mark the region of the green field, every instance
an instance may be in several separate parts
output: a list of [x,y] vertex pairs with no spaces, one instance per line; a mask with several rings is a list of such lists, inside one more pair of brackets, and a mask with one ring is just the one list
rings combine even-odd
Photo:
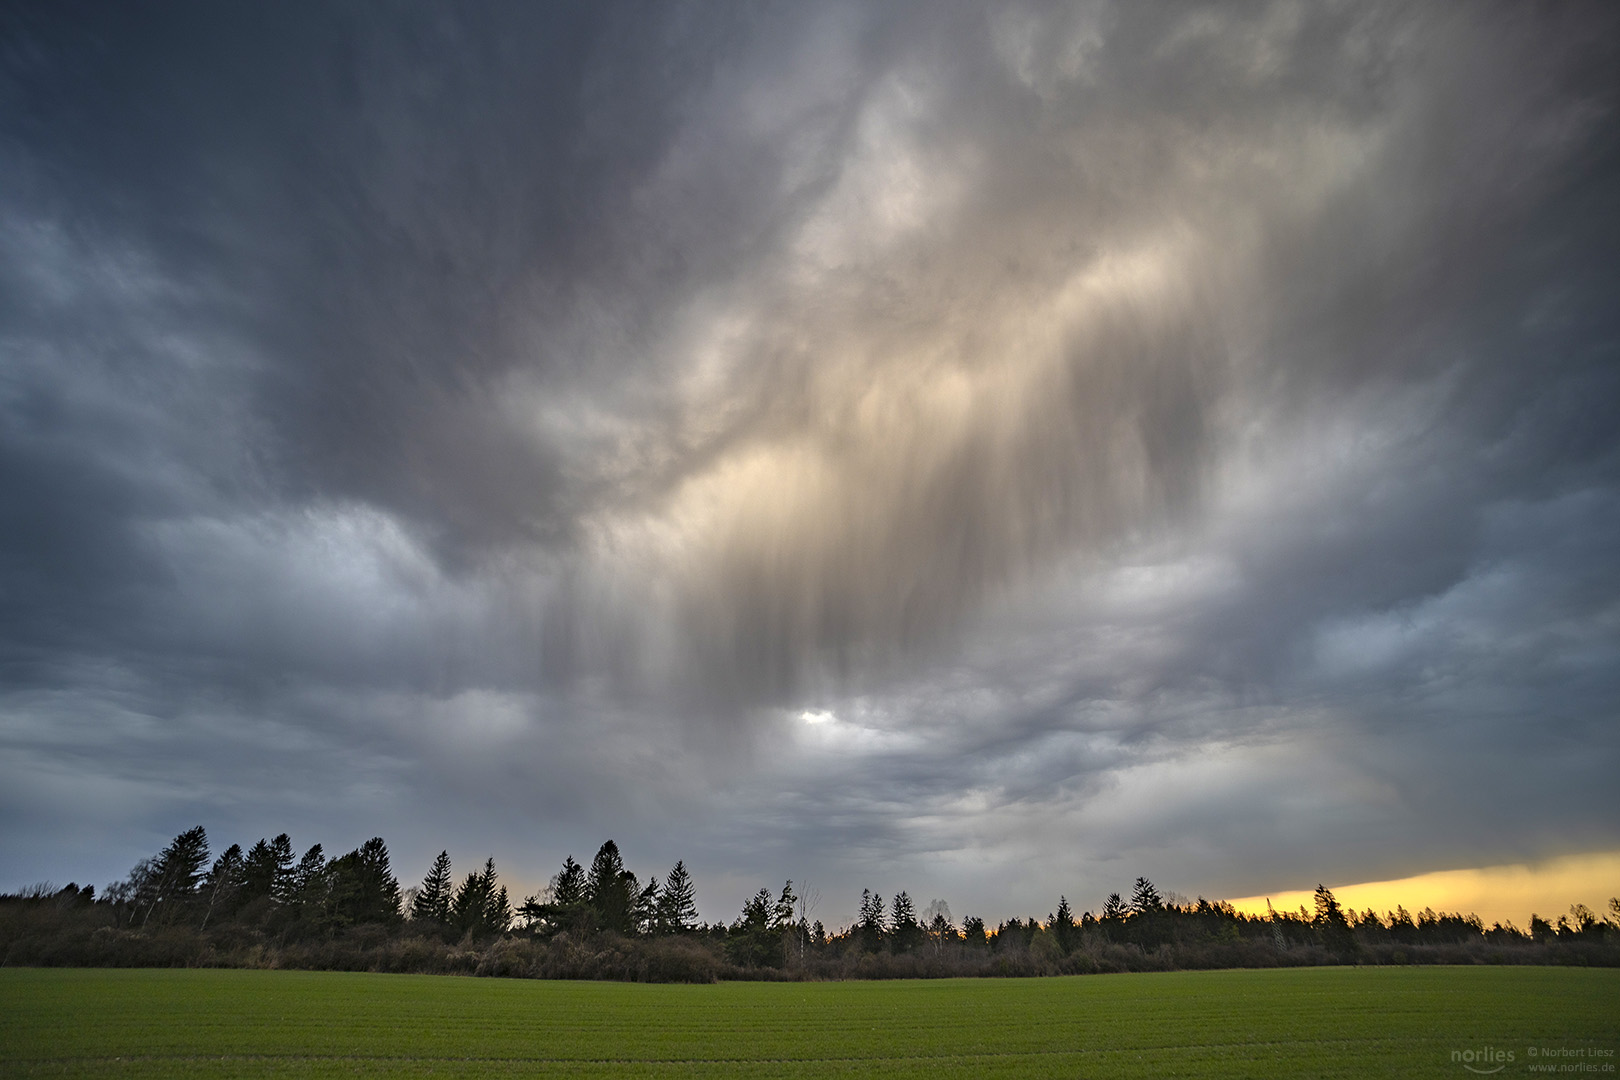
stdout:
[[1525,1074],[1529,1047],[1620,1049],[1620,971],[1602,969],[1473,967],[1465,968],[1345,968],[1118,975],[1012,980],[682,985],[644,985],[273,971],[0,969],[0,1072],[7,1076],[742,1076],[1025,1077],[1468,1076],[1451,1052],[1489,1046],[1516,1054],[1503,1075]]

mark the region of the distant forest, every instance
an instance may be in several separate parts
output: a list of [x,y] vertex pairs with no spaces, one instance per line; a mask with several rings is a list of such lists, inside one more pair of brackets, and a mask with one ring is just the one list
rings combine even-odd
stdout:
[[679,860],[662,880],[630,872],[613,841],[604,842],[587,868],[570,856],[542,893],[513,902],[491,859],[458,880],[442,851],[418,885],[402,890],[381,837],[333,859],[317,843],[298,858],[286,833],[243,849],[234,844],[212,859],[206,831],[190,828],[98,895],[93,887],[40,885],[0,898],[0,964],[292,968],[655,981],[992,976],[1334,964],[1528,963],[1620,966],[1620,899],[1610,898],[1605,916],[1578,904],[1552,922],[1533,914],[1525,930],[1455,913],[1345,910],[1327,887],[1318,886],[1313,909],[1246,914],[1223,902],[1165,896],[1148,879],[1137,877],[1128,899],[1113,893],[1098,913],[1075,913],[1064,896],[1046,917],[1011,918],[991,927],[979,916],[956,921],[937,900],[921,911],[904,890],[890,899],[864,889],[855,924],[832,931],[813,918],[817,897],[799,895],[790,880],[777,892],[761,887],[731,923],[699,921],[691,875]]

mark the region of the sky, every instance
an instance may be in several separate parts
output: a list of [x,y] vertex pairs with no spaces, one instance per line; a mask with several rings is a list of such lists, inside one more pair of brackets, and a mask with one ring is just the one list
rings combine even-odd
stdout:
[[8,5],[0,40],[0,886],[114,880],[185,827],[204,824],[217,850],[281,832],[336,853],[382,834],[407,885],[445,848],[462,871],[490,856],[519,895],[612,837],[642,878],[686,861],[704,918],[730,920],[753,890],[792,878],[830,927],[852,920],[862,888],[947,902],[958,919],[1093,909],[1140,874],[1180,896],[1252,897],[1463,872],[1531,877],[1496,918],[1605,906],[1620,839],[1620,10],[1602,3],[959,4],[888,3]]

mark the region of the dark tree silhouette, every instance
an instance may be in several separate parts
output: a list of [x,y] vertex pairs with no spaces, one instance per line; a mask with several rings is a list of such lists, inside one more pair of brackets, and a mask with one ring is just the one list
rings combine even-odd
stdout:
[[382,838],[374,837],[357,849],[332,861],[327,868],[330,883],[326,906],[328,917],[338,926],[369,923],[392,924],[400,921],[401,889],[391,870],[389,853]]
[[1313,921],[1320,944],[1330,952],[1342,958],[1351,957],[1355,951],[1355,940],[1347,919],[1334,895],[1325,885],[1319,884],[1315,893],[1315,917]]
[[469,873],[455,892],[451,905],[451,924],[464,933],[476,933],[481,930],[482,916],[487,898],[483,890],[483,876],[478,873]]
[[650,878],[647,885],[636,894],[632,905],[630,921],[632,929],[639,934],[656,934],[658,930],[657,916],[660,891],[660,884],[656,875]]
[[[776,896],[760,888],[734,923],[698,926],[690,874],[678,861],[663,886],[655,876],[643,889],[609,841],[587,872],[570,857],[543,901],[530,896],[522,907],[532,939],[493,944],[511,930],[512,909],[492,859],[452,890],[448,853],[441,852],[412,903],[413,927],[402,926],[399,889],[381,837],[329,863],[316,843],[294,867],[286,833],[245,853],[233,844],[203,873],[208,841],[201,827],[186,832],[106,889],[41,884],[0,899],[0,953],[11,963],[202,963],[227,966],[331,966],[352,969],[471,971],[544,977],[690,979],[709,981],[791,967],[795,976],[815,979],[931,975],[1041,974],[1341,963],[1545,963],[1620,966],[1620,899],[1610,899],[1607,918],[1578,903],[1553,923],[1532,914],[1528,933],[1501,922],[1487,930],[1477,917],[1424,909],[1414,917],[1402,906],[1384,916],[1343,910],[1325,884],[1315,892],[1315,910],[1245,914],[1224,901],[1164,899],[1146,878],[1137,879],[1130,904],[1111,893],[1100,921],[1088,912],[1076,923],[1065,895],[1047,920],[1011,918],[986,935],[983,920],[970,916],[958,936],[943,900],[930,903],[922,926],[907,891],[895,895],[890,919],[882,897],[864,889],[858,924],[833,936],[807,918],[815,899],[800,900],[790,879]],[[591,901],[625,904],[627,929],[608,927]],[[641,939],[696,930],[680,943]],[[430,940],[454,928],[467,935],[459,942]]]
[[308,850],[293,870],[289,892],[289,906],[295,907],[302,916],[310,917],[325,910],[329,883],[322,844],[316,843]]
[[159,921],[164,922],[180,916],[190,907],[189,902],[195,897],[208,861],[209,847],[204,827],[197,826],[178,835],[160,852],[153,867],[153,894],[142,923],[149,921],[154,911],[159,912]]
[[451,872],[451,861],[446,850],[442,850],[435,860],[412,901],[410,917],[414,920],[430,921],[445,925],[451,924],[450,907],[454,887]]
[[[588,886],[586,870],[570,856],[566,857],[562,869],[553,878],[549,886],[550,899],[543,902],[536,898],[526,901],[521,911],[531,932],[547,937],[562,931],[589,932],[599,928],[599,913],[586,899]],[[606,867],[604,873],[610,872],[612,867]]]
[[876,952],[882,948],[886,932],[884,913],[884,902],[882,896],[864,888],[858,916],[857,930],[862,947],[869,952]]
[[890,922],[892,946],[895,952],[906,953],[913,951],[922,939],[922,929],[917,920],[914,905],[907,892],[903,890],[894,897]]
[[1164,904],[1162,898],[1153,884],[1144,877],[1138,877],[1134,884],[1130,910],[1135,915],[1147,915],[1163,910]]
[[209,921],[217,914],[228,914],[234,910],[236,899],[243,883],[244,857],[240,845],[234,843],[218,857],[203,882],[202,890],[207,899],[201,928],[206,929]]
[[780,967],[783,955],[783,943],[779,932],[773,925],[774,907],[769,889],[760,888],[745,904],[739,917],[730,927],[725,946],[728,957],[735,963],[748,966],[767,967]]
[[779,931],[791,929],[795,923],[795,907],[799,898],[794,894],[792,880],[788,879],[773,907],[771,922],[772,928]]
[[1065,955],[1072,951],[1078,940],[1078,934],[1072,911],[1065,896],[1060,895],[1060,903],[1056,913],[1049,918],[1049,925],[1061,953]]
[[197,826],[176,836],[158,857],[157,868],[166,895],[178,897],[191,895],[196,892],[203,875],[204,867],[208,865],[209,845],[204,827]]
[[481,873],[469,874],[455,894],[451,904],[451,923],[463,932],[481,936],[503,933],[509,928],[512,920],[512,911],[505,886],[498,884],[493,857],[489,857]]
[[290,837],[285,832],[268,841],[261,839],[250,848],[245,858],[242,898],[245,903],[261,899],[268,899],[278,904],[284,902],[288,894],[293,868],[293,853]]
[[634,875],[626,870],[616,844],[610,840],[603,844],[594,858],[585,882],[585,902],[595,911],[598,928],[628,935],[632,932],[633,907],[641,889]]
[[571,855],[566,857],[562,869],[553,881],[553,903],[560,905],[568,905],[581,903],[585,900],[586,886],[586,877],[584,868],[574,860]]
[[692,881],[683,861],[679,860],[671,870],[659,896],[657,912],[657,932],[664,934],[686,933],[695,929],[697,925],[697,914]]

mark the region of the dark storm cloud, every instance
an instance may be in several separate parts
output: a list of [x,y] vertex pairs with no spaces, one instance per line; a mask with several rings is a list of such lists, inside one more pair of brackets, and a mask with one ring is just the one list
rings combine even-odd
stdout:
[[[409,859],[456,841],[545,866],[611,832],[664,864],[683,852],[725,884],[812,870],[831,886],[897,868],[990,905],[986,865],[1028,897],[1155,872],[1177,887],[1240,891],[1612,847],[1618,511],[1615,152],[1615,18],[1598,5],[1490,9],[1275,4],[1244,9],[1126,5],[434,8],[80,7],[11,17],[1,55],[0,628],[9,836],[22,875],[108,818],[124,822],[103,874],[196,817],[219,829],[387,832]],[[1560,788],[1563,807],[1510,813],[1502,790]]]

